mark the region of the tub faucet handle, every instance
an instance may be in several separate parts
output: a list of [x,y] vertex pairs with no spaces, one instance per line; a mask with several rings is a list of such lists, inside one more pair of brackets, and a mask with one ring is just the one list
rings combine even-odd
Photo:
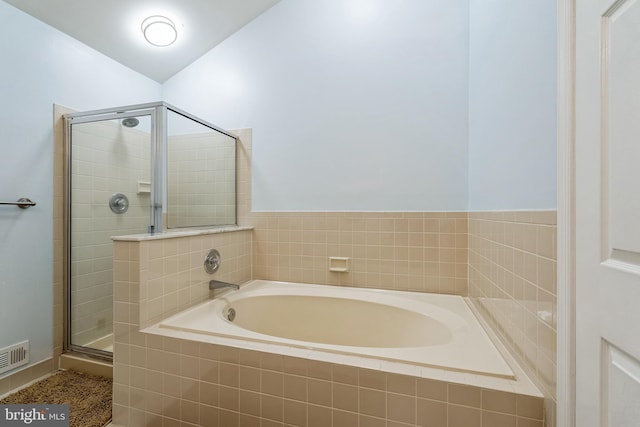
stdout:
[[204,268],[207,274],[212,274],[217,271],[220,266],[221,262],[221,257],[219,251],[215,249],[210,249],[206,256],[204,260]]

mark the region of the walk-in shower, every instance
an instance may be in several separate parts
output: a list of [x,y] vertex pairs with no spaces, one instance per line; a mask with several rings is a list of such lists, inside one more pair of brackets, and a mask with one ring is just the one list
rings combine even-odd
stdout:
[[65,196],[66,332],[66,349],[111,358],[113,326],[113,292],[114,280],[112,268],[112,236],[166,232],[173,228],[227,225],[236,223],[236,138],[232,134],[165,103],[154,103],[75,113],[65,114],[66,186]]

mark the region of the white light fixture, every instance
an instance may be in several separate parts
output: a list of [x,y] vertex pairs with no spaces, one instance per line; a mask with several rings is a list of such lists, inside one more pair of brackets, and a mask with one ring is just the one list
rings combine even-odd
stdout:
[[141,28],[146,40],[151,44],[158,47],[165,47],[174,43],[177,38],[177,31],[174,23],[167,17],[159,15],[148,16],[142,23]]

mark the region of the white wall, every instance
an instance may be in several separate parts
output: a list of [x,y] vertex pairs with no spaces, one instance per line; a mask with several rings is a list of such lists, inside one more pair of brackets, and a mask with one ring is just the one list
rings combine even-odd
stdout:
[[0,128],[0,201],[12,201],[22,197],[28,197],[37,202],[37,206],[24,211],[14,207],[0,207],[0,347],[26,339],[31,340],[31,361],[35,362],[43,360],[52,354],[52,278],[53,134],[52,129],[53,103],[61,104],[79,110],[86,110],[160,100],[162,94],[160,85],[130,70],[33,18],[0,1]]
[[469,210],[534,209],[554,209],[556,205],[556,2],[549,0],[470,0],[469,134]]
[[164,84],[164,99],[226,128],[250,127],[254,129],[253,202],[254,210],[460,210],[553,209],[556,205],[555,123],[556,117],[556,1],[547,0],[479,0],[442,2],[418,0],[355,0],[314,2],[310,0],[284,0]]
[[467,166],[468,0],[442,2],[418,0],[284,0],[164,84],[164,97],[166,101],[227,129],[253,127],[253,210],[465,210],[467,205]]

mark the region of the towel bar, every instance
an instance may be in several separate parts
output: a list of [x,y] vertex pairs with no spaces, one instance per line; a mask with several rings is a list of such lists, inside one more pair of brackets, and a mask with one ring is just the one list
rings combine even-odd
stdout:
[[13,202],[0,202],[0,205],[13,205],[17,206],[22,209],[26,209],[37,204],[34,202],[27,198],[21,198],[17,200],[19,201]]

